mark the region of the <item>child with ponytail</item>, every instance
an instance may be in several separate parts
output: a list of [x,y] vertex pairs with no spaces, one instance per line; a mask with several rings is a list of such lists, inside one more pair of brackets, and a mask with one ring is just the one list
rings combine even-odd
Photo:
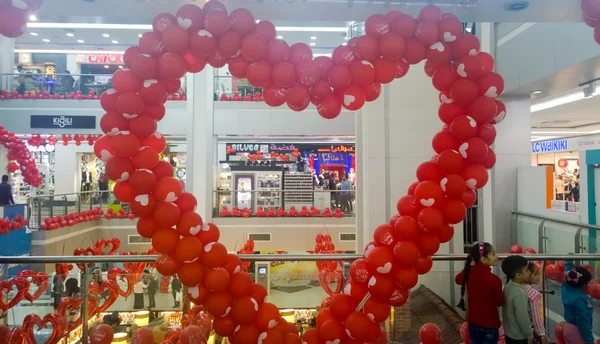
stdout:
[[[474,244],[467,258],[464,270],[456,276],[455,282],[461,285],[461,300],[458,307],[467,311],[466,319],[468,327],[471,344],[497,344],[499,337],[499,329],[501,325],[498,308],[504,304],[504,297],[502,289],[502,282],[500,278],[492,273],[491,268],[497,263],[498,259],[495,250],[491,244],[482,242]],[[465,290],[467,293],[468,309],[466,309],[464,300]]]

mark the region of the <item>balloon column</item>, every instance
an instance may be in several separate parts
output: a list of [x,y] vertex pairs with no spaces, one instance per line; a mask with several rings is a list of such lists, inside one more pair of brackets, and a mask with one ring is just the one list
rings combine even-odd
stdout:
[[24,182],[35,187],[40,187],[42,180],[42,176],[38,174],[40,173],[36,166],[35,160],[31,158],[30,153],[25,143],[12,132],[7,131],[4,127],[0,126],[0,142],[4,147],[8,149],[8,160],[11,161],[8,166],[9,172],[13,173],[19,170],[21,170]]
[[594,40],[600,45],[600,0],[582,0],[581,4],[581,8],[583,13],[583,19],[586,24],[594,29],[594,34],[593,32]]
[[37,11],[42,6],[42,0],[0,0],[0,35],[10,38],[16,38],[22,35],[26,28],[27,17],[32,13]]
[[[116,182],[115,195],[121,202],[130,202],[132,213],[140,217],[137,227],[141,236],[151,238],[154,249],[160,253],[155,268],[166,277],[177,273],[182,284],[188,287],[189,299],[205,308],[213,318],[214,331],[234,344],[257,343],[299,343],[298,333],[280,315],[277,306],[266,301],[266,290],[243,271],[240,259],[219,243],[220,231],[216,225],[205,222],[194,210],[197,202],[194,196],[183,191],[179,182],[172,177],[172,167],[157,157],[165,148],[165,138],[157,131],[157,124],[165,115],[164,101],[180,87],[180,78],[187,72],[198,73],[208,64],[213,67],[229,66],[230,73],[237,78],[247,78],[251,85],[263,88],[264,101],[271,106],[287,105],[293,111],[303,111],[312,100],[322,118],[335,118],[343,108],[357,110],[380,96],[381,86],[405,75],[410,66],[426,60],[426,70],[440,94],[439,116],[445,126],[431,141],[437,156],[418,167],[417,180],[397,203],[398,214],[390,222],[375,229],[374,241],[366,246],[364,258],[353,263],[352,277],[317,318],[317,328],[305,331],[301,340],[306,344],[327,343],[374,342],[382,335],[379,323],[388,317],[391,307],[406,303],[409,288],[416,286],[418,275],[427,273],[432,267],[431,255],[438,251],[440,244],[450,240],[454,232],[452,225],[460,222],[475,201],[475,189],[483,187],[488,181],[488,170],[495,164],[495,154],[490,148],[496,136],[494,125],[505,118],[505,106],[496,99],[503,91],[503,79],[493,71],[494,61],[489,54],[479,52],[480,44],[476,36],[463,34],[461,21],[452,14],[443,14],[436,6],[425,6],[417,20],[397,11],[369,16],[366,22],[366,35],[350,39],[347,45],[336,47],[331,58],[321,56],[314,59],[310,47],[303,43],[289,44],[277,38],[275,27],[270,21],[255,22],[253,15],[241,7],[229,13],[221,2],[210,0],[202,8],[189,4],[180,8],[175,15],[163,13],[154,18],[153,31],[141,35],[139,46],[128,48],[124,55],[126,67],[113,74],[113,88],[101,94],[100,103],[105,112],[101,126],[105,134],[94,145],[95,154],[106,163],[106,174]],[[441,343],[436,328],[429,326],[423,330],[421,339],[424,344]]]

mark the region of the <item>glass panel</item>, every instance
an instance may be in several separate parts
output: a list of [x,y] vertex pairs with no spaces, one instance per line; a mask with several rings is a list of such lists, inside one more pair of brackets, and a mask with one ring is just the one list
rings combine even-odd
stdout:
[[545,225],[546,231],[546,253],[575,253],[575,238],[577,227],[566,225],[559,224],[547,221],[546,221]]
[[526,248],[533,248],[537,251],[539,251],[539,227],[541,220],[517,215],[517,236],[518,244],[525,249]]

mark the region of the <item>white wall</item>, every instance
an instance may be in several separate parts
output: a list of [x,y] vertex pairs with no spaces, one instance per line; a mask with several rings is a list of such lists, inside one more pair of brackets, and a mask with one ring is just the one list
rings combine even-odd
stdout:
[[81,183],[81,169],[78,153],[93,153],[93,146],[89,146],[87,142],[83,142],[81,146],[77,146],[72,142],[66,146],[59,142],[55,146],[55,194],[72,193],[78,191]]

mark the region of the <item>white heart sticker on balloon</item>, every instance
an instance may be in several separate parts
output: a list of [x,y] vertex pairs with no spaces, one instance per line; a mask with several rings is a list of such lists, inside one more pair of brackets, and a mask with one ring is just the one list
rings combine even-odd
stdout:
[[213,246],[216,242],[213,242],[206,244],[204,248],[205,253],[206,252],[210,252]]
[[163,137],[161,133],[157,132],[156,131],[153,135],[157,138],[159,139]]
[[392,263],[390,262],[386,262],[384,265],[377,268],[376,271],[382,274],[386,274],[390,272],[392,268]]
[[361,64],[365,65],[369,65],[369,66],[373,67],[372,63],[368,61],[364,60],[363,61],[362,59]]
[[190,233],[193,237],[194,236],[198,233],[200,232],[201,228],[201,227],[199,224],[198,226],[190,227]]
[[470,49],[469,55],[472,56],[476,56],[478,52],[476,49],[472,49],[471,51]]
[[449,32],[444,32],[443,36],[444,42],[451,43],[449,42],[454,42],[457,38],[457,37],[453,35]]
[[445,94],[441,94],[440,97],[441,102],[444,103],[452,103],[453,101],[452,99],[447,97]]
[[267,333],[265,332],[262,333],[261,332],[258,338],[257,344],[262,344],[263,340],[267,338]]
[[105,93],[109,95],[111,95],[116,93],[118,92],[114,89],[112,88],[105,91]]
[[347,295],[351,295],[351,284],[347,284],[344,288],[343,292]]
[[203,223],[202,227],[201,228],[202,231],[208,231],[210,230],[210,226],[206,223]]
[[234,273],[239,272],[240,272],[242,271],[242,267],[238,265],[234,270]]
[[238,331],[241,327],[241,325],[239,325],[235,328],[234,333]]
[[224,315],[221,316],[223,317],[227,316],[230,312],[231,311],[231,307],[228,307],[225,312]]
[[135,197],[135,201],[139,203],[143,206],[147,206],[149,203],[149,196],[146,194],[142,194],[144,195],[139,195]]
[[352,95],[345,94],[344,97],[344,103],[347,107],[355,101],[355,97]]
[[153,79],[148,79],[150,80],[145,80],[143,84],[143,87],[146,88],[150,87],[153,84],[157,84],[158,82],[157,80]]
[[430,207],[434,205],[435,204],[435,200],[432,198],[428,198],[430,199],[420,199],[420,203],[424,206],[426,207]]
[[504,111],[500,112],[494,119],[495,123],[500,123],[506,116],[506,112]]
[[340,339],[336,339],[332,341],[326,341],[326,344],[340,344]]
[[465,183],[467,187],[474,190],[475,188],[476,190],[477,180],[472,178],[467,180],[466,179]]
[[197,257],[192,260],[184,261],[184,263],[192,263],[198,260],[200,258],[198,257]]
[[446,185],[448,181],[448,178],[443,178],[440,182],[440,186],[441,188],[445,193],[446,189]]
[[112,158],[113,156],[108,150],[104,149],[102,149],[100,153],[102,162],[103,161],[106,162]]
[[466,116],[469,121],[469,125],[473,128],[475,128],[477,125],[477,121],[473,118],[470,116]]
[[345,329],[345,331],[348,337],[354,340],[356,339],[351,335],[351,332],[347,329]]
[[373,276],[369,279],[368,286],[370,287],[374,286],[377,282],[376,278],[377,277]]
[[268,326],[269,329],[274,328],[278,323],[278,321],[274,319],[273,319],[269,321]]
[[462,64],[459,64],[456,71],[458,75],[464,78],[467,78],[467,74],[465,70],[465,66],[464,63],[460,63]]
[[495,86],[491,86],[486,92],[484,95],[487,97],[492,98],[497,98],[498,96],[498,91],[496,87]]
[[188,293],[194,298],[198,298],[199,296],[199,289],[197,284],[196,286],[190,287],[188,289]]
[[205,37],[203,36],[212,37],[214,36],[208,31],[206,30],[201,30],[198,32],[198,36]]
[[110,129],[112,130],[107,133],[108,136],[113,136],[115,135],[120,131],[119,128],[113,127],[115,128]]
[[370,321],[374,321],[374,317],[375,318],[373,314],[372,313],[368,313],[367,316],[372,320]]
[[13,0],[12,2],[12,6],[21,10],[27,10],[27,5],[24,1],[20,0]]
[[258,311],[259,306],[257,301],[253,298],[250,298],[250,299],[254,306],[254,310],[257,311]]
[[119,182],[124,182],[128,180],[130,175],[129,174],[128,172],[123,172],[120,177],[121,178],[119,178],[114,181]]
[[166,197],[165,200],[167,202],[175,202],[178,198],[174,192],[169,192]]
[[375,245],[373,244],[371,244],[367,246],[364,253],[365,258],[368,258],[369,255],[374,248],[375,250]]
[[186,18],[178,17],[177,20],[178,25],[181,27],[186,29],[186,30],[190,28],[192,24],[192,20],[188,18]]
[[138,115],[137,114],[133,114],[123,113],[122,116],[127,119],[132,119],[138,117]]
[[436,50],[440,52],[443,52],[445,49],[444,44],[441,42],[437,42],[433,44],[430,47],[431,50]]
[[464,142],[459,148],[459,152],[462,157],[466,159],[467,157],[467,150],[469,146],[470,145],[466,142]]

